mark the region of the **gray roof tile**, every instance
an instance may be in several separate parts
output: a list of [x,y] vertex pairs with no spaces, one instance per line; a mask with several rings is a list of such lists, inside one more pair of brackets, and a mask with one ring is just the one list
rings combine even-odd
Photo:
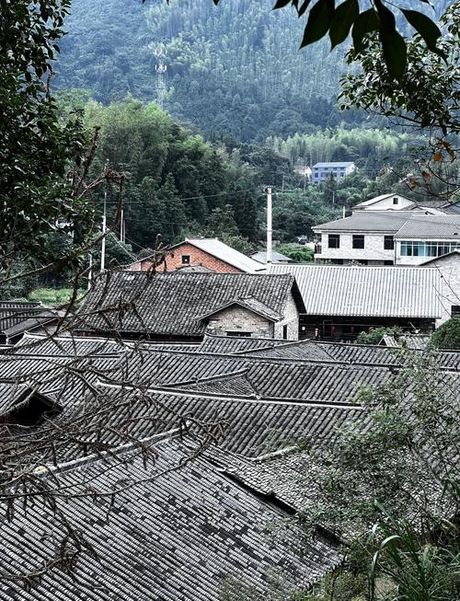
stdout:
[[292,291],[294,291],[300,307],[302,302],[298,293],[294,279],[288,274],[273,276],[262,274],[200,273],[184,273],[158,274],[127,272],[115,272],[105,275],[98,281],[88,296],[80,310],[76,326],[77,330],[90,330],[106,332],[116,331],[175,336],[201,337],[207,327],[201,318],[221,306],[250,297],[257,303],[262,304],[275,314],[283,314],[284,308]]

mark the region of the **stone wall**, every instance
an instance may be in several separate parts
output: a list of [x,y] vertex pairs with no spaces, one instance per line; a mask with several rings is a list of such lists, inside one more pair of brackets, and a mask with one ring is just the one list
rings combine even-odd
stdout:
[[284,326],[287,325],[287,334],[286,339],[291,340],[299,340],[299,316],[296,304],[292,295],[290,295],[289,299],[284,312],[284,319],[274,325],[274,337],[279,339],[283,338],[283,334]]
[[251,337],[260,338],[270,338],[274,337],[274,324],[265,318],[236,305],[223,310],[212,316],[208,324],[208,331],[222,335],[228,335],[229,332],[236,334],[236,333],[245,334],[250,333]]
[[208,323],[208,331],[222,335],[226,335],[230,332],[236,335],[236,333],[250,333],[251,337],[260,338],[273,338],[284,339],[284,326],[286,326],[286,340],[298,340],[299,334],[299,316],[293,296],[291,294],[284,310],[284,316],[282,320],[276,323],[269,320],[240,306],[236,305],[223,310],[212,316]]

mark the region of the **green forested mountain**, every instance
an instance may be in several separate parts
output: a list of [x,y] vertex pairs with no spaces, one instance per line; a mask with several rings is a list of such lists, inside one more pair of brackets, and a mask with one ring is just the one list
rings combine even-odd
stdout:
[[[298,52],[302,25],[292,11],[271,11],[271,0],[227,0],[216,8],[210,0],[173,0],[169,5],[163,0],[153,0],[144,4],[123,0],[73,0],[72,16],[68,20],[68,34],[62,45],[58,82],[59,87],[89,89],[96,99],[105,103],[130,95],[143,100],[156,101],[160,98],[168,112],[200,129],[210,138],[225,137],[243,141],[263,140],[270,135],[286,137],[297,132],[306,133],[317,127],[335,127],[345,120],[353,121],[361,117],[356,113],[339,114],[335,100],[339,78],[344,69],[343,48],[330,53],[326,42]],[[154,68],[161,61],[154,53],[160,49],[164,54],[161,60],[168,69],[160,76]]]

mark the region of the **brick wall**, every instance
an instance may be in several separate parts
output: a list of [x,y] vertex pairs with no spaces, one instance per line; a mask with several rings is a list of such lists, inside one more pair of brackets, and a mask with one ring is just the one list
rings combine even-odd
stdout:
[[[187,242],[184,242],[173,250],[172,256],[168,255],[166,259],[167,271],[174,271],[182,267],[189,266],[203,266],[214,272],[221,273],[241,273],[241,270],[199,249]],[[147,271],[151,266],[151,262],[147,260],[135,263],[129,269],[133,271]],[[190,263],[182,263],[183,254],[190,257]],[[159,268],[163,271],[163,265]]]

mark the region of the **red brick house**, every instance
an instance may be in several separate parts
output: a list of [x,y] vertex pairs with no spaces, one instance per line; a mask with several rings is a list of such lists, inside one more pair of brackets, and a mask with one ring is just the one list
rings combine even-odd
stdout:
[[[171,247],[170,252],[166,258],[166,271],[175,271],[180,269],[199,268],[204,271],[210,271],[220,273],[253,273],[262,272],[266,269],[263,264],[250,258],[220,241],[216,238],[211,239],[187,239]],[[134,263],[127,268],[130,271],[148,271],[152,266],[152,259],[150,255]]]

